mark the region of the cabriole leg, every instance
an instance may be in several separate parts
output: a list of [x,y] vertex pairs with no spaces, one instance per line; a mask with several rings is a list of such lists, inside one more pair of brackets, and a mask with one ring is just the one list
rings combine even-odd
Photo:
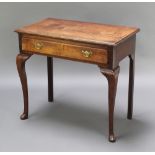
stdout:
[[28,93],[27,78],[25,68],[25,63],[31,56],[31,54],[18,54],[16,60],[17,68],[19,75],[22,87],[24,102],[24,110],[21,116],[19,117],[23,120],[24,120],[28,118]]
[[115,142],[116,138],[115,138],[113,126],[114,112],[115,101],[117,86],[119,71],[120,70],[119,65],[115,70],[111,70],[103,69],[101,67],[101,73],[107,78],[108,82],[108,100],[109,104],[108,102],[109,112],[109,141],[111,142]]

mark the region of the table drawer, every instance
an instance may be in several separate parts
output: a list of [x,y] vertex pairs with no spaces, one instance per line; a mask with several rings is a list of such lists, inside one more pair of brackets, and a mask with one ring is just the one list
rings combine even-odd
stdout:
[[75,59],[80,60],[91,62],[98,63],[107,64],[107,50],[105,49],[101,49],[89,47],[82,46],[68,45],[65,44],[63,47],[63,52],[61,54],[62,56],[71,58]]
[[107,64],[107,50],[105,49],[82,46],[66,44],[62,43],[58,43],[53,41],[47,41],[39,39],[27,38],[23,38],[22,41],[22,49],[23,51],[41,54],[54,56],[61,57],[68,59],[72,59],[82,61],[90,62],[94,63]]
[[43,54],[58,56],[61,54],[62,48],[62,44],[54,42],[41,40],[40,39],[24,38],[22,40],[22,50],[26,51],[27,52],[33,52]]

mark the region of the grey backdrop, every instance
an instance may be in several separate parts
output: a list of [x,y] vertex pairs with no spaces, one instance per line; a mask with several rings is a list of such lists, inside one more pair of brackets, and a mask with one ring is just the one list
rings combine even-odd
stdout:
[[[155,106],[154,102],[155,98],[154,92],[155,86],[155,73],[154,69],[155,63],[154,56],[155,58],[155,3],[0,3],[0,142],[0,151],[155,151],[155,124],[154,122],[155,114],[154,110]],[[136,63],[135,89],[134,108],[134,117],[132,121],[126,120],[127,104],[128,72],[128,59],[126,59],[120,64],[121,70],[119,78],[118,89],[115,112],[115,129],[118,139],[116,143],[112,144],[107,141],[107,136],[108,126],[107,121],[108,117],[107,108],[107,80],[101,75],[97,66],[79,62],[65,61],[62,59],[54,59],[54,95],[55,99],[54,104],[47,101],[47,87],[46,64],[46,57],[38,56],[33,56],[27,63],[27,70],[29,86],[30,110],[30,116],[28,120],[22,121],[18,118],[23,109],[23,100],[20,82],[16,70],[15,59],[18,52],[18,40],[17,36],[13,31],[17,28],[37,21],[48,17],[62,18],[69,19],[122,25],[135,26],[141,28],[141,32],[137,36]]]

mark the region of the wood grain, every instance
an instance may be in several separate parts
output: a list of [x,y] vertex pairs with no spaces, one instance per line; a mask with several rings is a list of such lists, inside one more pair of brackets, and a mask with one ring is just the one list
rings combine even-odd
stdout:
[[[94,62],[102,64],[106,64],[107,62],[107,50],[105,49],[100,49],[87,47],[79,46],[64,45],[63,47],[63,51],[61,55],[65,57],[69,57],[78,59],[79,60],[83,60],[91,62]],[[88,58],[83,56],[82,51],[90,51],[92,52],[92,56],[88,57]]]
[[[92,47],[81,46],[66,44],[54,42],[38,39],[27,38],[23,38],[22,41],[22,50],[27,52],[29,53],[33,52],[41,54],[54,56],[64,58],[64,57],[70,59],[92,62],[102,64],[107,64],[107,49],[92,48]],[[87,58],[88,57],[84,57],[82,53],[83,49],[85,51],[90,51],[92,52],[92,56]],[[39,49],[36,49],[35,46],[36,43],[39,43],[43,46]]]
[[[23,51],[32,52],[36,52],[42,54],[48,54],[53,56],[56,55],[60,55],[62,50],[62,48],[61,44],[55,42],[51,42],[44,40],[35,39],[23,38],[22,41],[22,49]],[[37,49],[35,48],[35,44],[38,44],[36,43],[40,43],[44,46],[40,49]]]
[[46,19],[41,21],[33,24],[16,30],[16,32],[20,33],[37,35],[42,36],[44,36],[54,38],[59,38],[67,40],[71,40],[85,42],[103,44],[111,45],[115,45],[119,43],[123,40],[128,38],[133,35],[137,33],[139,30],[138,28],[129,27],[125,26],[117,26],[104,24],[100,24],[89,22],[85,22],[68,20],[56,19],[52,18],[48,18]]

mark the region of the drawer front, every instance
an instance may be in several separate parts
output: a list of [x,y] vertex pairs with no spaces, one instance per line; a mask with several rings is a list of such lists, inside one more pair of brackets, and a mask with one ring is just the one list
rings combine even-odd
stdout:
[[41,54],[55,56],[64,58],[88,62],[103,64],[107,64],[107,50],[105,49],[101,49],[90,47],[82,46],[72,45],[61,43],[59,43],[51,41],[47,41],[39,39],[27,38],[23,38],[22,41],[22,50],[26,52],[36,53]]
[[47,41],[36,39],[23,38],[22,41],[22,50],[26,51],[27,52],[33,52],[43,54],[58,56],[61,54],[62,48],[62,44],[61,44],[54,42]]
[[61,55],[65,57],[76,58],[74,59],[81,60],[91,62],[105,64],[107,64],[107,50],[105,49],[101,49],[89,47],[81,46],[64,45],[63,49],[63,53]]

